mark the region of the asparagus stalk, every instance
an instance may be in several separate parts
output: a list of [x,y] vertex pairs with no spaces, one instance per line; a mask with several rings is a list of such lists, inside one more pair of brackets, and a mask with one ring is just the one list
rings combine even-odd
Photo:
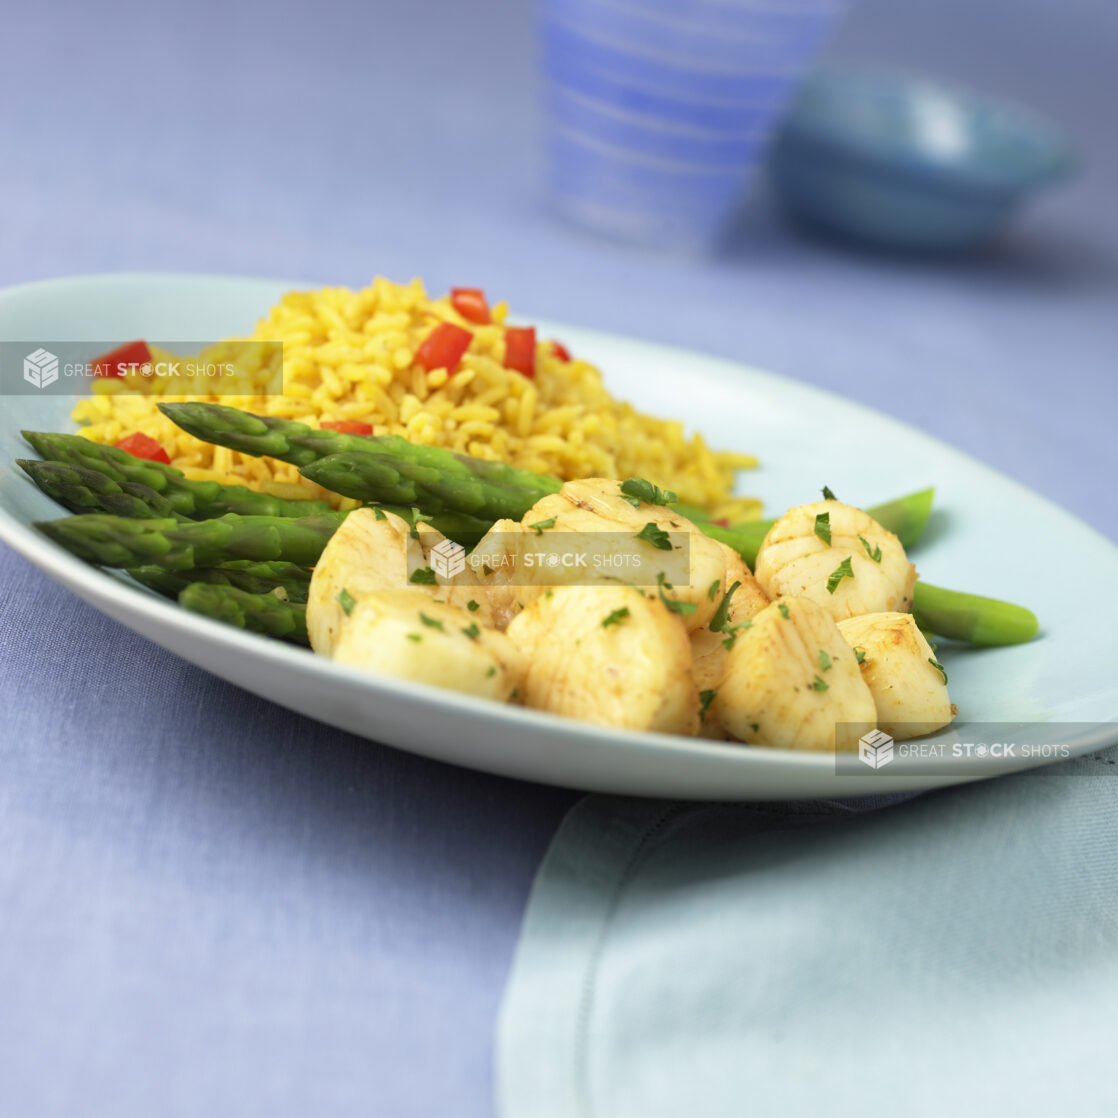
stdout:
[[136,520],[97,513],[80,515],[35,525],[49,537],[79,557],[103,566],[131,568],[154,564],[171,571],[216,566],[233,560],[282,561],[306,567],[314,565],[327,541],[347,514],[334,512],[301,518],[229,515],[204,521],[181,521],[170,518]]
[[935,492],[933,486],[925,489],[864,510],[883,527],[897,535],[903,547],[907,550],[916,544],[924,531],[932,509]]
[[178,517],[182,502],[173,502],[142,483],[124,480],[118,483],[101,472],[64,462],[17,459],[17,463],[41,490],[68,510],[77,513],[100,512],[138,519]]
[[1025,643],[1038,633],[1038,620],[1032,612],[1021,606],[987,597],[943,589],[918,579],[914,592],[913,615],[921,629],[927,629],[941,636],[980,645],[992,646]]
[[[494,520],[502,518],[521,519],[539,498],[539,489],[528,490],[475,478],[461,486],[454,478],[441,482],[438,470],[394,463],[388,455],[347,452],[329,455],[301,468],[300,473],[329,490],[365,501],[416,504],[425,512],[441,512],[457,508]],[[871,508],[866,511],[884,527],[898,535],[904,547],[911,547],[918,539],[929,517],[935,489],[928,488]],[[774,520],[758,521],[727,527],[712,522],[705,511],[677,503],[674,507],[700,527],[704,533],[736,549],[753,567],[759,547]],[[415,484],[409,488],[399,479],[414,476]],[[557,487],[561,484],[558,479],[550,479]]]
[[254,594],[270,594],[280,587],[290,602],[305,603],[308,596],[311,571],[285,562],[265,562],[237,561],[217,567],[205,567],[174,571],[152,564],[126,569],[127,573],[138,582],[169,598],[176,598],[191,583],[201,583],[228,586]]
[[[102,513],[136,519],[185,518],[184,504],[173,491],[169,497],[135,481],[114,482],[103,472],[60,461],[17,460],[19,464],[42,490],[69,510],[76,513]],[[469,546],[476,544],[490,527],[491,521],[451,509],[429,518],[429,522],[450,538]],[[278,501],[285,508],[275,516],[292,519],[289,511],[304,503],[311,514],[334,515],[325,503],[316,501]],[[384,506],[412,524],[416,518],[416,507]],[[264,507],[274,498],[245,489],[245,494],[265,498]],[[212,512],[206,519],[217,518]],[[221,487],[227,489],[243,487]]]
[[[366,501],[417,506],[429,514],[449,508],[495,519],[522,516],[538,499],[560,489],[561,480],[497,462],[489,462],[434,447],[418,446],[396,436],[364,436],[314,429],[292,420],[258,416],[227,406],[196,402],[158,405],[169,418],[196,437],[246,453],[276,457],[299,466],[305,475],[336,492]],[[867,510],[881,525],[896,533],[905,547],[913,546],[925,526],[935,490],[927,489]],[[750,562],[773,520],[726,528],[711,524],[702,511],[688,506],[679,509],[715,538],[733,533],[723,541],[738,548]],[[391,485],[401,484],[394,473],[410,482],[395,495]],[[404,463],[424,469],[403,471]],[[358,460],[357,454],[372,456]]]
[[[393,477],[392,463],[367,453],[346,452],[329,455],[301,469],[302,474],[329,490],[365,501],[392,501],[398,499],[389,479]],[[907,549],[917,542],[928,520],[934,496],[934,488],[928,488],[865,510],[881,525],[897,535]],[[473,479],[469,496],[470,512],[493,520],[502,518],[521,519],[539,498],[538,490],[518,490],[513,486],[493,484],[481,479]],[[737,550],[752,568],[755,564],[758,550],[774,519],[763,520],[726,527],[713,522],[705,511],[676,503],[675,507],[709,536]],[[420,484],[405,494],[425,512],[443,513],[458,506],[455,485]],[[559,487],[559,479],[548,479]]]
[[[334,511],[301,518],[227,515],[203,521],[162,518],[135,519],[98,513],[84,514],[35,524],[43,533],[79,557],[102,566],[129,568],[154,565],[173,571],[219,566],[238,560],[277,561],[311,568],[347,513]],[[428,520],[450,538],[468,537],[475,544],[489,525],[474,518],[452,512]],[[389,508],[404,519],[415,523],[415,509]]]
[[[560,481],[540,475],[530,475],[537,480],[529,485],[480,477],[473,472],[420,463],[387,450],[374,449],[330,454],[300,468],[302,475],[331,491],[364,501],[395,505],[416,505],[428,512],[458,511],[492,521],[504,518],[519,519],[541,497],[558,490]],[[434,448],[417,448],[439,456],[448,455],[456,467],[460,457]]]
[[223,485],[214,481],[191,481],[179,470],[163,463],[137,458],[118,448],[99,444],[77,435],[24,431],[23,436],[43,459],[99,473],[119,485],[134,483],[160,494],[168,503],[173,512],[196,519],[207,519],[231,513],[295,518],[331,511],[325,502],[313,500],[286,500],[239,485]]
[[178,596],[179,604],[189,610],[236,627],[306,645],[309,641],[306,624],[306,605],[301,603],[286,602],[272,594],[250,593],[235,587],[195,581],[186,586]]
[[[382,455],[395,465],[405,461],[435,471],[447,481],[467,482],[477,480],[537,494],[528,505],[541,497],[558,491],[562,483],[557,479],[500,462],[480,459],[439,448],[413,444],[398,436],[367,436],[315,429],[296,421],[267,416],[258,416],[227,406],[192,401],[159,405],[160,410],[179,426],[202,440],[257,456],[269,456],[303,467],[331,455],[354,452]],[[384,503],[408,505],[412,501],[389,498]],[[475,511],[467,504],[455,504],[460,511]],[[362,499],[381,500],[377,496]]]

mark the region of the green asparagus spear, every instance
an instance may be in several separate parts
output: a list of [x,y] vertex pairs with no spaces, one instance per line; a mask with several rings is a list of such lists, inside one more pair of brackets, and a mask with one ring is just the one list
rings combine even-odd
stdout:
[[[418,446],[396,436],[365,436],[315,430],[292,420],[255,416],[231,407],[197,402],[160,405],[162,411],[181,427],[200,438],[250,454],[273,456],[300,466],[304,474],[338,493],[368,501],[408,505],[415,503],[427,514],[452,509],[483,516],[519,518],[541,497],[559,491],[561,480],[500,463],[489,462],[437,448]],[[905,547],[911,547],[922,532],[930,511],[935,490],[927,489],[866,510],[886,528],[896,533]],[[679,510],[696,521],[708,534],[740,550],[751,563],[772,521],[760,521],[727,529],[711,524],[702,511],[688,507]],[[393,473],[398,473],[412,484],[393,496],[390,486],[400,483]],[[400,466],[405,462],[431,471],[405,473]],[[378,462],[350,457],[356,453],[375,456]]]
[[[99,512],[138,519],[185,517],[182,494],[171,493],[171,499],[136,481],[113,482],[104,472],[60,461],[16,460],[43,491],[71,511],[77,513]],[[490,527],[492,521],[452,509],[431,517],[429,522],[450,538],[467,546],[475,545]],[[314,501],[280,501],[288,510],[305,503],[311,514],[331,512],[325,503]],[[397,513],[410,523],[414,523],[416,502],[406,507],[386,505],[387,510]],[[245,489],[245,493],[271,501],[276,499]],[[287,517],[286,511],[275,515]]]
[[[441,484],[438,469],[417,468],[393,461],[390,455],[348,452],[330,455],[300,469],[300,473],[329,490],[365,501],[417,504],[424,513],[457,508],[495,520],[502,518],[520,519],[539,498],[538,492],[476,479],[461,488],[453,479]],[[868,514],[899,537],[906,548],[915,544],[928,520],[935,489],[929,488],[868,509]],[[737,549],[752,566],[761,543],[774,520],[758,521],[726,528],[713,522],[705,511],[677,503],[673,506],[696,524],[706,534]],[[414,477],[411,487],[401,479]],[[558,479],[547,478],[557,486],[561,484]]]
[[205,583],[228,586],[251,593],[268,594],[280,587],[290,602],[305,603],[308,596],[311,570],[282,562],[265,562],[237,561],[217,567],[192,568],[180,571],[169,570],[153,564],[126,569],[128,574],[137,581],[165,596],[175,598],[191,583]]
[[[180,427],[201,439],[253,455],[273,457],[303,467],[334,454],[353,452],[381,454],[395,463],[406,461],[437,471],[446,482],[478,480],[535,494],[528,506],[547,494],[557,492],[562,483],[557,479],[496,461],[490,461],[459,454],[442,448],[413,444],[398,436],[367,436],[315,429],[299,422],[275,417],[258,416],[227,406],[192,401],[159,405],[161,411]],[[454,507],[463,511],[474,511],[469,505],[456,503]],[[393,498],[385,503],[406,504],[410,502]]]
[[100,512],[139,519],[176,517],[180,515],[175,505],[165,497],[142,483],[124,480],[119,483],[110,479],[104,473],[64,462],[17,459],[17,463],[41,490],[73,513]]
[[169,518],[137,520],[97,513],[80,515],[35,525],[53,540],[80,557],[100,565],[129,568],[152,564],[171,570],[216,566],[232,560],[283,561],[309,567],[314,565],[327,541],[347,514],[332,512],[301,518],[229,515],[204,521],[180,521]]
[[140,484],[161,495],[175,513],[197,519],[206,519],[231,513],[281,517],[298,517],[328,512],[330,507],[324,502],[311,500],[286,500],[239,485],[223,485],[214,481],[191,481],[181,471],[163,463],[137,458],[118,448],[95,443],[78,435],[24,431],[23,436],[43,459],[97,472],[119,485],[129,482]]
[[[380,451],[374,447],[367,452],[347,452],[328,455],[300,468],[302,475],[331,491],[365,501],[394,505],[416,505],[427,512],[455,510],[492,521],[504,518],[519,519],[541,497],[558,490],[559,480],[533,474],[536,481],[530,486],[483,478],[474,473],[418,463],[390,451]],[[457,455],[449,457],[457,463]]]
[[[456,508],[487,520],[522,518],[539,498],[537,490],[528,491],[475,478],[461,484],[455,479],[440,480],[439,470],[395,461],[389,456],[365,453],[348,452],[329,455],[299,470],[303,475],[329,490],[364,501],[415,504],[423,512],[445,516]],[[899,537],[906,548],[916,543],[928,519],[934,495],[933,487],[867,509],[868,514]],[[752,567],[761,544],[774,520],[758,521],[727,527],[712,522],[705,511],[676,504],[676,509],[693,521],[705,534],[736,549]],[[445,534],[464,543],[477,542],[443,530]]]
[[868,508],[866,512],[883,527],[897,535],[903,547],[908,549],[915,545],[925,529],[933,504],[935,489],[931,487],[891,501]]
[[186,586],[178,596],[178,601],[184,608],[222,622],[254,632],[285,639],[294,643],[309,644],[306,623],[306,607],[303,603],[286,602],[272,594],[254,594],[234,587],[196,581]]
[[974,644],[991,646],[1023,643],[1032,639],[1038,632],[1038,620],[1032,612],[1021,606],[991,598],[943,589],[918,579],[914,592],[913,615],[918,625],[941,636]]
[[[395,436],[363,436],[316,430],[292,421],[258,416],[225,406],[195,402],[159,405],[165,414],[195,436],[248,453],[274,456],[301,466],[301,473],[331,490],[362,500],[395,504],[417,504],[425,513],[454,509],[482,516],[520,518],[540,497],[559,491],[561,480],[498,463],[487,462],[434,447],[417,446]],[[866,510],[885,527],[896,533],[907,548],[916,542],[928,518],[935,490],[927,489]],[[738,548],[751,562],[772,521],[760,521],[727,529],[711,524],[700,510],[687,507],[683,512],[697,521],[709,535]]]
[[[203,521],[162,518],[134,519],[95,512],[36,524],[45,534],[80,558],[103,566],[131,568],[151,564],[170,570],[217,566],[236,560],[281,561],[305,567],[314,566],[330,536],[338,529],[347,512],[330,512],[302,518],[227,515]],[[426,519],[443,534],[467,544],[477,543],[489,525],[465,514],[450,513]],[[418,518],[414,509],[388,508],[411,524]]]

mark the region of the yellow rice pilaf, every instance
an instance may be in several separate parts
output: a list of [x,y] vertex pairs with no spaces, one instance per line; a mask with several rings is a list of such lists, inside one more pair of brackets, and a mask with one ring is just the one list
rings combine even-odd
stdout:
[[[260,395],[251,387],[267,379],[270,369],[237,367],[247,394],[201,397],[256,413],[295,419],[314,427],[331,420],[350,419],[373,424],[375,434],[398,434],[418,444],[433,445],[570,479],[594,476],[643,477],[678,494],[680,499],[736,521],[755,519],[761,506],[754,499],[730,497],[736,470],[757,464],[751,456],[710,450],[700,435],[685,436],[681,422],[650,417],[609,395],[596,368],[576,356],[570,363],[558,359],[546,338],[538,340],[533,380],[503,366],[506,305],[492,307],[493,323],[482,326],[462,319],[447,298],[429,299],[419,279],[401,286],[379,278],[362,290],[334,288],[288,293],[257,323],[252,339],[283,342],[283,395]],[[97,381],[93,395],[80,401],[73,413],[88,438],[108,445],[137,430],[155,438],[188,476],[242,484],[283,496],[318,496],[344,503],[301,477],[294,466],[269,458],[257,458],[202,442],[176,427],[156,409],[156,401],[184,398],[159,394],[160,383],[140,380],[141,394],[129,378]],[[414,359],[419,346],[441,320],[456,323],[474,334],[468,350],[454,375],[441,368],[427,373]],[[209,359],[222,360],[222,344],[206,352]]]

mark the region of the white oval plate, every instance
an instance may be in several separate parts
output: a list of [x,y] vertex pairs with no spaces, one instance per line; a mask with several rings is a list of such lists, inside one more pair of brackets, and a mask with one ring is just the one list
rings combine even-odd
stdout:
[[[959,451],[871,410],[790,380],[718,359],[571,327],[541,324],[544,336],[555,336],[603,369],[612,392],[657,415],[680,417],[716,446],[758,453],[766,466],[742,479],[745,490],[763,496],[769,511],[814,499],[824,482],[853,503],[870,504],[934,483],[938,510],[914,559],[931,582],[1026,603],[1042,618],[1042,636],[1028,645],[987,651],[939,646],[962,717],[971,722],[1042,721],[1085,724],[1071,747],[1080,753],[1118,740],[1118,685],[1110,612],[1101,608],[1118,587],[1118,550],[1082,522]],[[595,791],[680,798],[749,799],[850,795],[940,786],[1008,771],[1006,763],[977,758],[931,775],[892,775],[886,770],[836,775],[833,756],[615,731],[340,667],[311,653],[195,616],[117,576],[80,563],[29,526],[64,514],[12,464],[29,453],[19,430],[72,430],[72,398],[6,395],[0,419],[0,538],[84,599],[137,632],[217,675],[295,711],[400,749],[494,773]],[[0,291],[0,340],[118,342],[133,337],[209,340],[245,332],[291,284],[238,278],[127,274],[58,280]],[[1034,539],[1058,549],[1060,569],[1047,568]]]

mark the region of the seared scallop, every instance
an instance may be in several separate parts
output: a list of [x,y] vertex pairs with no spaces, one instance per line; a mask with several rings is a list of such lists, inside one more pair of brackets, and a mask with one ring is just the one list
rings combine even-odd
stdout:
[[734,633],[726,672],[713,703],[716,715],[732,736],[749,743],[808,750],[855,750],[859,738],[875,726],[876,714],[873,697],[859,670],[856,657],[827,612],[809,598],[787,597],[765,607],[751,619],[747,627]]
[[528,666],[522,694],[525,705],[601,725],[693,735],[699,724],[699,694],[692,677],[690,645],[681,619],[657,598],[649,598],[634,588],[619,585],[560,586],[546,591],[511,622],[506,634],[521,652]]
[[757,579],[771,599],[792,595],[809,598],[824,608],[835,621],[867,613],[910,610],[916,573],[898,538],[861,510],[834,500],[826,500],[790,509],[772,525],[759,550],[756,566]]
[[886,612],[864,615],[838,622],[839,631],[859,657],[862,676],[874,697],[878,727],[893,737],[915,737],[934,732],[950,723],[956,712],[948,694],[946,674],[936,661],[933,651],[910,613]]

